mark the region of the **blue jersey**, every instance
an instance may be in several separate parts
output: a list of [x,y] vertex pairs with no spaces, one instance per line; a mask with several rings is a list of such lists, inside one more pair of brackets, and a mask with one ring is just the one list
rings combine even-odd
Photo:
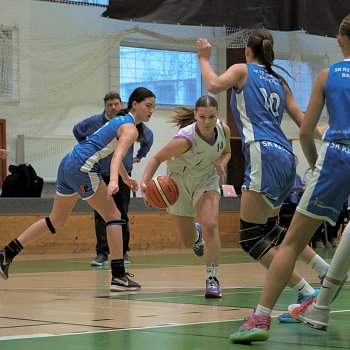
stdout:
[[[103,114],[94,115],[79,122],[73,128],[73,133],[78,142],[84,141],[98,129],[109,120],[105,117],[105,112],[101,113]],[[143,123],[144,139],[137,141],[140,142],[140,147],[136,155],[138,159],[145,157],[149,151],[153,143],[153,134],[151,130]],[[132,173],[131,172],[133,168],[133,164],[134,144],[128,150],[123,160],[124,167],[128,173]],[[112,158],[112,154],[100,162],[100,164],[102,175],[110,177],[110,163]]]
[[62,196],[70,196],[78,193],[82,199],[87,199],[94,195],[97,190],[101,180],[101,176],[103,168],[102,162],[108,157],[113,154],[117,146],[117,132],[119,127],[124,124],[130,123],[135,125],[135,121],[129,113],[128,115],[114,118],[105,124],[87,139],[76,145],[71,152],[64,157],[60,164],[58,171],[56,185],[56,193]]
[[238,91],[233,88],[231,94],[231,108],[239,131],[241,136],[243,145],[257,141],[272,141],[282,146],[286,149],[292,152],[291,146],[281,128],[281,123],[286,102],[286,93],[281,80],[267,72],[264,66],[253,64],[247,64],[248,73],[247,80],[243,88]]
[[100,128],[87,139],[81,142],[74,147],[70,154],[81,166],[80,170],[84,172],[94,171],[101,172],[101,168],[99,164],[102,160],[112,154],[115,150],[117,146],[117,131],[120,126],[127,123],[131,123],[135,125],[135,121],[131,115],[127,114],[126,116],[119,116],[112,119]]
[[350,60],[345,60],[330,66],[327,81],[324,88],[326,105],[329,116],[329,127],[326,132],[323,139],[330,142],[333,141],[350,140],[350,64]]

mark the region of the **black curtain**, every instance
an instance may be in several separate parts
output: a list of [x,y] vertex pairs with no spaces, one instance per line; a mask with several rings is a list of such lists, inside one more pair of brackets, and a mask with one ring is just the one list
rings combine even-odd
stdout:
[[107,9],[101,16],[122,20],[132,20],[138,22],[148,22],[152,23],[192,25],[240,27],[245,28],[253,28],[264,27],[271,30],[292,31],[302,29],[311,34],[335,37],[341,20],[350,12],[350,1],[346,0],[246,0],[139,0],[110,0]]

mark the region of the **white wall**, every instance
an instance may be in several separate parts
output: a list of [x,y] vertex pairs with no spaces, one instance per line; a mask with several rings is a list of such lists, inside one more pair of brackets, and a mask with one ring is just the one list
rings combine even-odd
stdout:
[[[109,39],[98,41],[95,37],[102,38],[112,36],[131,28],[137,24],[100,17],[105,8],[90,6],[79,6],[30,0],[0,0],[0,24],[6,26],[14,26],[19,29],[20,75],[20,99],[18,103],[0,103],[0,118],[5,118],[7,123],[7,148],[9,153],[8,164],[16,164],[16,135],[39,136],[71,135],[72,126],[82,119],[102,111],[104,94],[111,89],[117,89],[119,77],[111,72],[110,58],[113,53],[113,48],[109,47],[111,52],[107,55],[103,53],[107,46],[115,43]],[[155,135],[155,142],[149,156],[153,155],[176,132],[167,121],[172,110],[157,108],[149,124]],[[169,35],[187,38],[209,37],[213,34],[211,28],[178,26],[165,26]],[[215,68],[219,73],[225,69],[225,49],[217,51],[218,62]],[[283,126],[288,137],[297,136],[297,131],[290,120],[286,119]],[[226,110],[226,93],[221,93],[218,97],[221,114],[221,118],[225,120]],[[136,164],[133,174],[139,181],[146,159],[142,163]],[[300,162],[300,174],[307,168],[299,147],[296,147]],[[94,54],[90,53],[80,57],[88,45],[97,45]],[[78,75],[65,77],[64,64],[70,67]],[[47,90],[52,80],[58,86],[54,92]],[[160,27],[151,24],[145,26],[156,32]],[[151,40],[139,34],[145,44]],[[277,45],[280,51],[286,53],[286,47]],[[91,36],[93,44],[83,45]],[[67,43],[78,43],[67,50]],[[332,60],[339,56],[330,54]],[[281,43],[286,43],[283,35]],[[166,171],[163,166],[159,172]],[[34,46],[37,51],[31,51]],[[113,71],[118,72],[118,66]]]
[[[71,131],[74,124],[82,119],[94,114],[103,112],[103,95],[112,88],[118,91],[119,84],[118,67],[112,67],[110,59],[114,54],[118,40],[103,40],[104,37],[112,36],[138,25],[101,17],[104,7],[80,6],[30,0],[0,0],[0,24],[10,27],[17,27],[19,31],[20,81],[20,99],[18,103],[0,103],[0,118],[6,118],[7,134],[8,164],[16,164],[16,139],[19,134],[30,136],[43,136],[72,135]],[[167,121],[172,110],[157,108],[149,124],[154,133],[154,144],[149,156],[155,153],[176,131]],[[173,35],[177,33],[182,37],[193,35],[196,39],[204,30],[197,27],[189,34],[189,28],[181,28],[176,26],[168,31]],[[80,72],[77,79],[65,78],[65,65],[74,72],[78,72],[81,65],[88,65],[86,71]],[[133,174],[140,181],[146,159],[136,165]],[[50,83],[57,86],[57,91],[49,92]],[[78,60],[80,50],[83,55],[85,49],[89,54]],[[138,35],[146,44],[150,38]],[[92,42],[85,45],[79,45],[90,38]],[[165,173],[165,167],[161,166],[159,173]],[[92,45],[96,45],[96,52],[91,52]],[[151,25],[151,30],[158,30]],[[96,58],[90,56],[96,54]]]

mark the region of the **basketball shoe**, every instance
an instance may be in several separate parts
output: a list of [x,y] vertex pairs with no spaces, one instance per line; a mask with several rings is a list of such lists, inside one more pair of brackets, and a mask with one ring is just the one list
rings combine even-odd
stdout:
[[271,321],[271,317],[268,313],[254,314],[249,317],[247,321],[236,331],[232,333],[229,337],[230,341],[237,343],[249,343],[255,341],[265,341],[270,337],[268,332],[270,328]]
[[198,240],[194,243],[193,248],[194,253],[199,257],[203,256],[204,252],[204,247],[205,241],[203,240],[202,233],[201,225],[198,223],[195,224],[195,225],[197,233],[198,233]]
[[11,262],[12,264],[12,259],[7,258],[6,255],[5,250],[1,250],[0,253],[0,275],[3,279],[7,280],[8,278],[8,272]]
[[108,257],[102,254],[98,254],[91,262],[91,266],[108,266]]
[[[318,296],[320,292],[320,289],[315,289],[315,292],[312,294],[307,296],[302,293],[298,293],[298,297],[296,303],[297,304],[302,304]],[[278,316],[278,319],[280,323],[297,323],[301,322],[299,320],[292,317],[289,313],[289,311]]]
[[134,281],[129,278],[130,277],[134,277],[134,275],[127,272],[126,272],[124,276],[122,277],[113,277],[111,283],[110,287],[110,291],[115,292],[132,291],[136,291],[141,289],[141,285]]
[[218,280],[216,277],[209,277],[206,281],[206,290],[205,297],[208,298],[221,298],[222,296],[222,294],[219,281]]
[[312,328],[319,330],[326,331],[328,327],[328,323],[330,311],[330,308],[326,306],[320,306],[316,304],[317,298],[314,298],[302,304],[294,304],[290,305],[288,309],[291,316],[297,319],[306,325]]

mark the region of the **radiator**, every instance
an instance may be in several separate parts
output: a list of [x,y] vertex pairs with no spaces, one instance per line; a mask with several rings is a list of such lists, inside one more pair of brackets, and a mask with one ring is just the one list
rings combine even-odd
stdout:
[[55,182],[56,180],[57,172],[60,162],[67,153],[71,151],[74,146],[77,142],[73,136],[36,137],[21,135],[17,135],[16,160],[17,164],[26,163],[30,163],[34,168],[38,176],[42,177],[45,182]]

